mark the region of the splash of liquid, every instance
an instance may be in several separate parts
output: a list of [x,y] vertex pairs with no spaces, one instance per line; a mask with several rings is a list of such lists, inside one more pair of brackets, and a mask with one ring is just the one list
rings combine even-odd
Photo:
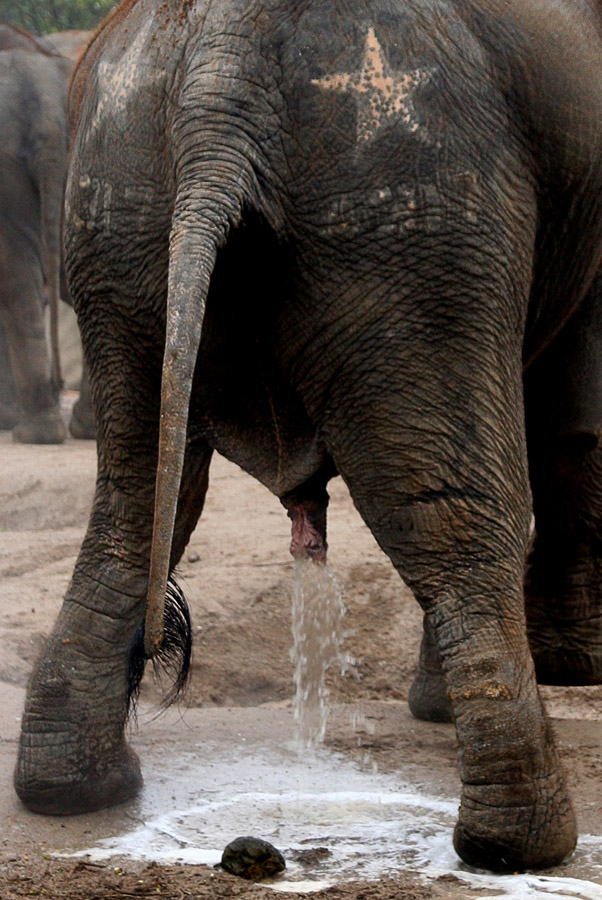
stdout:
[[329,693],[326,682],[326,674],[331,669],[338,668],[342,676],[354,661],[343,649],[344,632],[341,624],[345,613],[341,586],[331,569],[326,565],[314,563],[311,559],[297,559],[295,563],[292,606],[292,629],[294,644],[290,654],[294,664],[294,680],[295,690],[293,709],[297,727],[298,742],[305,748],[311,748],[322,742],[325,734],[329,711]]

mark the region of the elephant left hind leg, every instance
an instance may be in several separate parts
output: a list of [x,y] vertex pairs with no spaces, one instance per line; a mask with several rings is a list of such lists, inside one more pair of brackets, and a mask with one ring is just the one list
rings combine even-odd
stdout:
[[[99,430],[99,465],[94,502],[88,528],[59,617],[30,680],[23,719],[15,780],[16,791],[27,807],[38,813],[61,815],[89,812],[128,800],[139,791],[142,781],[138,759],[126,741],[125,726],[132,683],[132,646],[144,614],[149,567],[157,459],[159,410],[158,397],[143,390],[153,360],[149,351],[146,356],[147,368],[142,368],[135,354],[123,353],[116,362],[115,349],[99,326],[94,330],[96,371],[90,373]],[[171,568],[177,564],[201,511],[207,486],[211,451],[202,440],[188,442],[175,527]]]
[[530,476],[534,503],[535,529],[526,572],[525,597],[529,641],[538,679],[542,684],[602,684],[602,444],[599,436],[602,431],[602,278],[598,277],[584,302],[555,341],[525,374],[525,397]]

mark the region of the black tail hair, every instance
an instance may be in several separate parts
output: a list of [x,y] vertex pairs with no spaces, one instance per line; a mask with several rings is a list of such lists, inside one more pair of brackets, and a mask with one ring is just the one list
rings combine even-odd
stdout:
[[[183,692],[189,679],[192,644],[192,633],[189,607],[183,592],[171,574],[167,586],[164,613],[164,636],[162,645],[158,653],[152,660],[154,675],[160,683],[165,674],[172,683],[161,704],[161,708],[168,708]],[[147,660],[144,649],[144,620],[143,618],[135,632],[129,652],[126,703],[127,716],[134,713]]]

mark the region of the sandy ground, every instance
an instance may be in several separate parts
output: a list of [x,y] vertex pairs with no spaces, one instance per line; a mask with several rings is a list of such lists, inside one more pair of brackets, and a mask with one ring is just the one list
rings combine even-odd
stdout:
[[[159,866],[146,863],[60,859],[53,854],[81,849],[117,832],[135,807],[126,806],[92,815],[58,820],[29,814],[17,801],[11,781],[27,677],[59,610],[87,520],[95,474],[95,444],[70,440],[63,447],[31,447],[13,444],[8,433],[0,436],[0,703],[2,708],[0,754],[0,900],[33,896],[79,899],[143,896],[264,898],[274,893],[206,866]],[[193,675],[184,710],[153,720],[149,713],[160,695],[149,678],[143,685],[138,729],[131,736],[146,773],[160,766],[167,784],[170,761],[185,747],[193,752],[202,731],[232,747],[244,732],[246,742],[276,740],[292,725],[293,664],[291,660],[291,585],[294,566],[288,555],[289,522],[279,503],[261,486],[219,457],[214,459],[206,509],[180,565],[180,579],[191,604],[195,641]],[[355,660],[343,676],[334,670],[327,675],[332,707],[325,745],[367,772],[392,773],[433,797],[455,799],[458,793],[453,727],[415,722],[405,703],[417,657],[422,618],[416,604],[361,521],[340,478],[332,482],[329,521],[330,563],[342,583],[346,605],[344,651]],[[602,836],[602,723],[602,688],[546,688],[543,692],[554,721],[583,835]],[[509,894],[474,886],[450,872],[426,879],[418,873],[404,870],[390,878],[337,885],[318,895],[336,899],[512,897],[512,875],[506,882]],[[579,853],[553,874],[585,879],[591,891],[530,894],[523,896],[602,896],[602,842],[585,870]]]

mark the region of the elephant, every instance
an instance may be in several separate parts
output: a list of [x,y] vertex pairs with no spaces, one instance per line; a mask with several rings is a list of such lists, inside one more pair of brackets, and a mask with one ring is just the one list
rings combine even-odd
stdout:
[[[9,50],[0,53],[0,123],[4,138],[0,152],[3,175],[0,192],[0,325],[4,330],[8,351],[0,354],[1,381],[5,384],[12,377],[15,392],[0,399],[14,412],[17,408],[18,421],[13,423],[10,416],[0,421],[0,428],[12,427],[15,440],[28,443],[61,443],[67,435],[58,404],[61,376],[58,343],[58,307],[60,294],[61,220],[68,147],[68,132],[66,116],[66,93],[73,67],[73,62],[45,52]],[[50,337],[52,365],[48,354],[44,318],[45,291],[47,291],[50,310]],[[5,374],[10,367],[12,376]]]
[[93,31],[75,30],[67,30],[60,32],[54,32],[44,35],[43,41],[45,46],[52,52],[71,59],[76,62],[93,34]]
[[213,451],[235,462],[278,496],[292,521],[293,553],[322,565],[326,551],[327,481],[340,474],[361,516],[419,602],[427,619],[421,672],[412,701],[429,718],[448,702],[455,722],[462,793],[453,846],[465,863],[503,872],[556,865],[574,850],[577,832],[566,780],[537,685],[535,666],[561,679],[566,665],[600,681],[602,547],[600,285],[597,274],[602,248],[602,57],[599,14],[584,4],[530,0],[352,0],[344,4],[279,0],[125,0],[92,39],[74,74],[69,101],[73,138],[65,200],[65,267],[83,341],[97,423],[98,465],[95,498],[87,530],[62,609],[29,684],[14,782],[19,798],[33,811],[55,815],[90,811],[134,797],[142,782],[139,761],[123,735],[129,701],[148,660],[167,654],[182,684],[189,656],[189,621],[172,573],[202,512]]
[[[21,414],[9,357],[9,348],[5,331],[0,322],[0,430],[11,430],[20,422]],[[79,396],[72,408],[68,429],[71,436],[77,439],[85,439],[89,440],[95,438],[95,425],[88,380],[84,368],[78,381],[73,383],[73,387],[77,386],[79,390]],[[67,296],[62,287],[61,299]],[[64,348],[61,356],[64,361]]]
[[18,49],[50,56],[57,56],[57,51],[43,40],[38,38],[29,32],[16,26],[7,24],[0,24],[0,51]]
[[[87,31],[71,31],[52,33],[41,39],[23,30],[11,25],[0,25],[0,51],[15,49],[54,57],[63,56],[75,62],[93,32]],[[13,430],[19,423],[21,414],[11,366],[7,337],[0,317],[0,430]],[[86,374],[84,370],[80,385],[80,395],[73,408],[68,430],[73,437],[83,439],[94,439],[95,435],[94,417]],[[55,333],[53,338],[54,371],[60,371],[58,340]],[[62,299],[69,303],[68,293],[61,268],[60,292]],[[62,201],[58,206],[52,198],[51,202],[55,212],[59,214]],[[62,163],[66,158],[61,154],[55,161]],[[50,226],[55,232],[60,226],[57,222]],[[29,371],[29,378],[36,378],[34,371]],[[52,391],[56,395],[57,390],[56,379]],[[66,114],[61,111],[61,123]],[[41,363],[46,363],[43,356]],[[37,321],[37,306],[35,316]],[[56,302],[53,296],[52,303]]]

